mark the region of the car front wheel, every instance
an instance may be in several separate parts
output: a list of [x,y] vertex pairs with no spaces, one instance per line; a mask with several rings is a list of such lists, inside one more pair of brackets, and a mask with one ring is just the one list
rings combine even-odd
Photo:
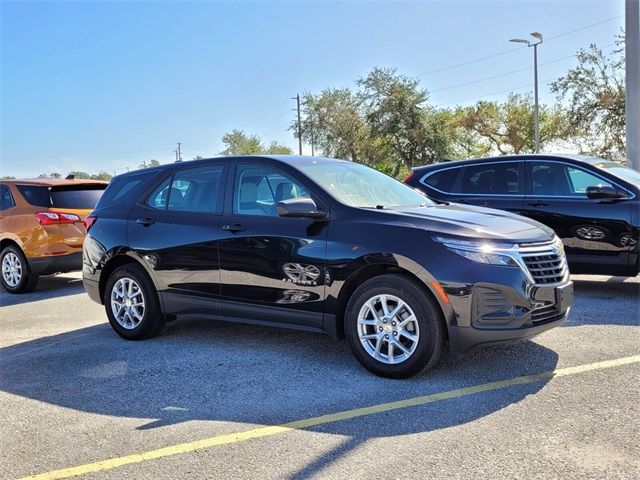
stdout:
[[105,310],[112,328],[122,337],[129,340],[140,340],[152,337],[160,333],[165,323],[165,318],[160,309],[157,293],[146,273],[139,265],[127,264],[114,270],[108,279],[104,295]]
[[433,366],[439,358],[443,350],[445,338],[444,324],[438,307],[434,301],[420,285],[405,276],[397,274],[387,274],[369,280],[356,289],[348,303],[345,318],[345,325],[348,342],[354,355],[363,366],[377,375],[392,378],[407,378]]

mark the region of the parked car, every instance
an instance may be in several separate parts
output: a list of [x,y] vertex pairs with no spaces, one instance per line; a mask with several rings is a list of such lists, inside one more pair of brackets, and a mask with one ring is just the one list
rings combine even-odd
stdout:
[[571,272],[576,273],[634,276],[640,272],[640,248],[638,243],[640,230],[640,173],[617,163],[598,158],[575,155],[538,154],[494,157],[452,162],[446,162],[415,168],[405,183],[424,192],[435,201],[474,205],[505,210],[531,218],[552,228],[563,241]]
[[115,177],[87,221],[89,228],[84,245],[83,276],[86,291],[94,301],[104,304],[111,327],[124,339],[137,340],[157,335],[168,320],[188,316],[279,326],[326,333],[335,338],[345,337],[360,363],[378,375],[399,378],[411,376],[435,364],[448,339],[451,352],[463,352],[476,345],[514,340],[532,336],[564,322],[574,297],[561,244],[550,229],[534,221],[505,212],[469,206],[437,204],[402,183],[366,166],[323,157],[275,157],[221,158],[171,164]]
[[107,182],[90,180],[60,179],[36,179],[32,180],[3,180],[0,184],[0,262],[2,273],[0,280],[5,290],[11,293],[22,293],[30,291],[36,286],[40,275],[80,270],[82,266],[82,245],[86,231],[83,222],[86,215],[92,210],[100,196],[107,186]]

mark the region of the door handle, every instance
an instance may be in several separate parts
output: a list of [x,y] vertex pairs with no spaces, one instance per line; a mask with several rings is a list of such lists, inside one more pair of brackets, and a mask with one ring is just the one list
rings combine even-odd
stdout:
[[246,227],[240,224],[236,224],[232,225],[223,225],[222,228],[223,231],[227,231],[232,233],[236,233],[246,231]]
[[539,202],[529,203],[526,205],[534,207],[548,206],[549,204],[549,203],[538,201]]
[[154,224],[155,222],[155,220],[151,218],[138,218],[136,221],[137,224],[142,225],[146,227]]

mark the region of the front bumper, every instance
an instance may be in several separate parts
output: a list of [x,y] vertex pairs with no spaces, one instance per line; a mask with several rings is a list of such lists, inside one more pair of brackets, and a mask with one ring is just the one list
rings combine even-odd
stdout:
[[451,284],[444,290],[448,292],[457,320],[448,325],[450,348],[453,353],[461,353],[480,345],[503,343],[528,338],[563,324],[573,304],[573,283],[568,280],[558,284],[541,286],[535,285],[526,285],[522,288],[492,283],[479,283],[464,288],[456,287],[454,296]]

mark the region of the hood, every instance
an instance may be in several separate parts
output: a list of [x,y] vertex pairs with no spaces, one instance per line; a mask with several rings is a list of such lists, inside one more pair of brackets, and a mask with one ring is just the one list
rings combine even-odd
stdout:
[[449,204],[389,211],[385,211],[399,216],[398,221],[404,224],[410,224],[437,234],[441,234],[478,239],[487,239],[518,243],[542,242],[552,240],[555,234],[552,229],[536,221],[505,211],[479,207],[455,204]]

